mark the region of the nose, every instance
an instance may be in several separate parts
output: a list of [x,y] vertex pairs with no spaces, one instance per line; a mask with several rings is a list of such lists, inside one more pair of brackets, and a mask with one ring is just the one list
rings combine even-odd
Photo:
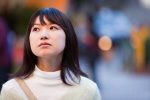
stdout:
[[48,33],[49,32],[43,31],[41,35],[41,40],[44,40],[49,38]]

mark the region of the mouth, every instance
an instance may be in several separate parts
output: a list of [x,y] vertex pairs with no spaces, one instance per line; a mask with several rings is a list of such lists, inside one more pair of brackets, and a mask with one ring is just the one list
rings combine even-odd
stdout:
[[46,42],[42,42],[44,43],[40,43],[39,46],[39,47],[44,46],[51,46],[51,44]]

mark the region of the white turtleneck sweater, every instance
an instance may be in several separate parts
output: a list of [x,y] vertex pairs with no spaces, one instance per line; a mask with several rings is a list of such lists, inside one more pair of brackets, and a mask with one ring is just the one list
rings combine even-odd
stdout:
[[[38,100],[101,100],[101,96],[98,88],[96,84],[92,81],[87,78],[81,76],[81,80],[79,84],[75,84],[72,86],[65,85],[62,81],[60,77],[60,71],[50,72],[46,72],[42,71],[37,67],[36,67],[34,72],[33,73],[29,78],[25,79],[24,80],[27,85]],[[27,96],[25,94],[18,84],[15,79],[11,79],[4,84],[3,85],[1,92],[0,100],[28,100]]]

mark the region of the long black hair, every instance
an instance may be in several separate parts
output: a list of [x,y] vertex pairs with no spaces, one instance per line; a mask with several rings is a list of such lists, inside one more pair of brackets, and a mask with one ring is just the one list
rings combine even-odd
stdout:
[[[36,18],[39,16],[39,17],[41,24],[45,24],[44,19],[45,16],[50,22],[58,25],[64,30],[66,37],[66,41],[65,48],[63,54],[63,56],[61,64],[61,79],[63,82],[64,83],[68,85],[72,85],[68,82],[68,75],[73,82],[77,82],[74,80],[77,79],[80,81],[80,76],[86,76],[86,74],[82,72],[79,65],[78,52],[78,46],[76,34],[72,25],[70,21],[65,14],[64,14],[58,10],[54,8],[42,8],[37,11],[32,15],[28,26],[26,35],[25,39],[24,48],[24,55],[23,62],[22,66],[16,74],[17,77],[21,77],[26,78],[30,76],[34,70],[37,63],[37,56],[35,56],[31,50],[29,38],[30,33],[31,29],[33,26]],[[76,78],[73,77],[75,76]]]

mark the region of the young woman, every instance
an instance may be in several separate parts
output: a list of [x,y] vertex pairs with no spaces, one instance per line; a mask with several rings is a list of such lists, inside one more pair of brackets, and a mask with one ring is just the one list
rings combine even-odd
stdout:
[[72,25],[69,19],[61,12],[54,8],[43,8],[34,13],[31,18],[29,24],[25,40],[24,51],[24,57],[23,64],[21,68],[16,75],[16,77],[8,81],[3,85],[1,93],[1,99],[4,100],[60,100],[101,100],[101,96],[98,89],[97,85],[92,81],[85,77],[85,75],[80,69],[78,59],[78,48],[76,35]]

